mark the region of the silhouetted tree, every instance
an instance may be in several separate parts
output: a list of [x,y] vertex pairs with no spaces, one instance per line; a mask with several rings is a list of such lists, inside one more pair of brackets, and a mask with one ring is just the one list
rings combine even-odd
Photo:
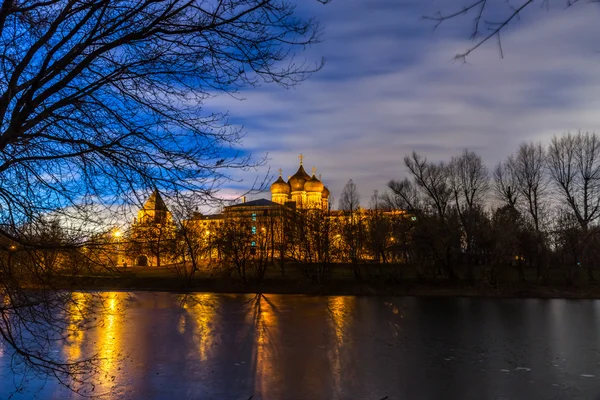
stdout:
[[314,282],[320,283],[329,278],[331,271],[331,264],[336,252],[336,243],[339,247],[339,238],[335,232],[339,232],[336,219],[332,217],[329,210],[312,209],[297,210],[293,217],[289,219],[289,227],[287,235],[288,246],[286,259],[301,263],[305,277]]
[[[413,151],[412,155],[404,157],[404,163],[413,179],[414,186],[419,192],[419,197],[413,197],[413,189],[406,183],[402,184],[406,191],[404,196],[400,196],[405,200],[420,198],[423,204],[419,227],[430,232],[432,245],[435,250],[432,254],[436,264],[440,268],[448,279],[456,279],[453,263],[455,258],[453,253],[457,248],[454,241],[460,238],[460,234],[456,237],[453,220],[454,214],[451,209],[452,192],[449,177],[449,170],[447,165],[443,163],[431,163],[425,158]],[[429,234],[418,234],[415,230],[415,241],[426,239]],[[424,247],[430,245],[423,243]]]
[[365,236],[365,229],[360,212],[360,197],[355,183],[350,178],[342,190],[339,202],[339,208],[343,213],[344,217],[341,221],[341,232],[344,244],[346,245],[345,252],[352,264],[356,280],[361,278],[359,260],[363,253],[363,247]]
[[477,236],[476,234],[476,225],[486,218],[481,216],[484,198],[489,188],[489,177],[487,169],[483,163],[480,156],[472,152],[465,150],[460,157],[453,157],[448,167],[449,175],[449,180],[455,207],[461,222],[464,234],[464,248],[467,258],[467,278],[473,281],[474,277],[473,266],[474,261],[473,257],[473,253],[476,248],[475,244]]
[[[555,136],[551,141],[548,152],[548,164],[553,181],[560,194],[564,208],[569,210],[581,227],[581,238],[584,242],[581,247],[585,252],[590,238],[590,225],[600,217],[600,140],[596,134],[580,132],[574,135],[569,133],[559,137]],[[585,253],[580,257],[585,259],[589,280],[594,280],[593,269],[595,263],[593,259],[585,257]]]
[[[308,46],[319,38],[319,26],[314,20],[298,18],[290,1],[251,0],[181,1],[28,0],[24,1],[4,1],[0,7],[0,181],[0,239],[16,243],[22,251],[41,248],[38,240],[31,241],[16,228],[27,223],[34,223],[49,213],[60,214],[86,227],[106,221],[106,211],[113,211],[127,201],[139,202],[138,191],[155,186],[166,192],[189,190],[209,198],[231,168],[245,168],[249,163],[248,158],[228,157],[220,150],[239,143],[240,131],[228,127],[225,114],[207,112],[205,105],[207,100],[221,93],[235,91],[246,86],[272,82],[289,87],[306,78],[322,64],[307,65],[293,58],[293,48]],[[35,330],[44,333],[42,326],[51,321],[63,321],[72,298],[49,291],[21,291],[19,282],[0,280],[0,294],[5,299],[1,312],[8,317],[0,327],[3,340],[37,372],[51,372],[67,382],[76,366],[63,363],[38,342],[12,340],[11,334]],[[30,306],[44,301],[53,306],[53,311],[39,309]],[[47,287],[48,281],[40,274],[36,287]],[[103,206],[102,212],[88,212],[93,205]],[[12,323],[22,315],[22,325]]]
[[511,165],[509,162],[501,162],[496,165],[493,175],[494,181],[494,191],[496,198],[505,204],[511,207],[516,207],[519,193],[517,189],[517,178]]

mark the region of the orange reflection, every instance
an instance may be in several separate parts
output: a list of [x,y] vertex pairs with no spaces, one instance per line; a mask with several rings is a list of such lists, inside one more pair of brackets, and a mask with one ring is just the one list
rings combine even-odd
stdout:
[[[217,313],[217,309],[218,305],[213,294],[196,294],[184,297],[182,306],[187,311],[189,316],[194,320],[196,327],[194,331],[194,337],[197,342],[199,357],[202,362],[207,359],[215,343],[214,321]],[[181,334],[184,334],[187,328],[186,318],[181,315],[178,326],[178,329]]]
[[248,315],[252,320],[254,330],[255,338],[253,361],[255,373],[255,385],[257,393],[261,394],[263,398],[267,398],[276,397],[270,395],[271,390],[278,387],[278,378],[282,376],[285,372],[276,368],[278,356],[278,350],[273,339],[276,335],[278,327],[277,306],[273,301],[277,297],[273,296],[258,295],[252,304],[251,311]]
[[74,362],[80,359],[82,343],[85,337],[86,327],[82,325],[85,324],[85,319],[89,304],[90,294],[75,292],[71,294],[71,300],[68,305],[67,310],[69,323],[67,327],[66,340],[63,350],[65,356],[68,361]]
[[108,391],[113,388],[115,379],[118,374],[118,365],[120,356],[123,322],[120,313],[120,306],[122,293],[109,292],[104,294],[104,307],[102,310],[102,321],[97,330],[97,346],[95,350],[98,355],[100,376],[99,376],[101,391]]
[[336,392],[339,396],[342,386],[342,357],[344,353],[344,345],[347,344],[347,328],[351,317],[351,313],[355,306],[356,298],[352,296],[335,296],[328,298],[328,308],[331,318],[331,322],[334,332],[335,338],[335,342],[334,346],[330,346],[329,355]]

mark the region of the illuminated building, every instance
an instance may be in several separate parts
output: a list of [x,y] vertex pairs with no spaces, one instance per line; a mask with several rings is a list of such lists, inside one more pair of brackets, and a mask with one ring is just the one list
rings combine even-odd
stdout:
[[[338,247],[344,245],[341,237],[358,236],[350,231],[363,232],[377,230],[378,242],[376,248],[371,250],[371,259],[378,260],[384,256],[388,259],[402,258],[401,253],[405,252],[404,230],[397,227],[397,222],[406,221],[408,215],[403,211],[357,209],[352,211],[331,211],[329,201],[330,191],[317,176],[314,167],[311,177],[304,170],[302,154],[297,171],[285,181],[280,168],[278,178],[270,185],[271,199],[258,199],[246,202],[244,195],[241,203],[227,206],[218,214],[204,215],[198,212],[179,224],[196,242],[195,258],[207,261],[222,260],[225,253],[235,247],[236,251],[247,252],[253,256],[267,253],[271,260],[284,258],[287,252],[303,262],[314,262],[309,259],[303,260],[304,254],[320,254],[329,251],[329,246]],[[139,212],[131,228],[133,240],[139,247],[130,246],[130,265],[151,266],[186,261],[172,252],[169,260],[169,247],[176,248],[177,236],[171,213],[156,189]],[[343,251],[333,256],[332,261],[340,260],[347,252]]]
[[290,177],[286,183],[282,177],[282,170],[280,169],[278,179],[271,185],[270,189],[272,196],[272,202],[282,205],[287,205],[297,209],[318,209],[327,210],[329,207],[329,191],[316,176],[316,170],[314,167],[312,176],[309,176],[304,169],[303,164],[303,157],[301,153],[300,157],[300,165],[296,173]]

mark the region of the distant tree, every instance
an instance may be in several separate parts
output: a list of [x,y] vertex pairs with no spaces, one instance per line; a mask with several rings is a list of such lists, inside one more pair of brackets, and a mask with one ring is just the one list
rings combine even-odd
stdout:
[[179,276],[188,284],[192,281],[197,271],[199,270],[201,261],[210,251],[208,236],[208,232],[199,225],[194,217],[197,209],[196,198],[185,194],[180,194],[171,208],[172,215],[176,230],[175,245],[174,252],[181,262],[175,262],[174,267]]
[[[422,260],[433,259],[433,264],[442,270],[444,275],[450,279],[456,279],[454,268],[454,253],[457,248],[456,241],[460,239],[460,235],[455,229],[455,214],[450,206],[452,199],[452,191],[448,165],[442,162],[436,163],[428,162],[426,158],[413,151],[411,155],[405,156],[404,162],[414,182],[414,186],[419,193],[418,197],[412,197],[414,192],[411,186],[407,182],[403,184],[405,190],[403,200],[422,198],[422,214],[419,218],[418,229],[415,230],[415,246],[424,250],[431,246],[433,251],[428,254],[423,254]],[[429,243],[420,243],[420,241],[429,241]]]
[[287,259],[300,263],[302,267],[304,276],[315,283],[321,283],[330,277],[332,261],[341,249],[340,242],[340,229],[338,221],[333,218],[329,210],[305,210],[297,210],[294,216],[288,222],[289,226],[287,234]]
[[548,152],[548,166],[554,183],[559,192],[563,207],[569,211],[580,226],[583,243],[580,247],[584,252],[580,257],[584,259],[587,266],[588,280],[594,280],[593,270],[595,261],[592,257],[584,257],[591,237],[590,232],[591,224],[595,222],[600,215],[600,140],[595,133],[584,133],[580,132],[574,135],[569,133],[560,137],[556,136],[551,140]]
[[245,283],[253,282],[260,283],[264,279],[270,257],[269,249],[269,245],[271,241],[270,234],[262,224],[258,224],[246,218],[228,218],[217,232],[210,237],[212,241],[211,246],[218,248],[220,258],[218,261],[220,268],[228,274],[235,272],[240,279]]
[[387,186],[390,190],[390,192],[383,195],[383,203],[389,208],[394,209],[405,210],[414,213],[423,211],[422,209],[421,200],[418,188],[412,181],[407,178],[400,181],[393,180],[389,181]]
[[357,189],[356,184],[350,178],[344,187],[340,196],[339,205],[339,209],[350,213],[354,213],[359,209],[360,205],[360,196]]
[[524,225],[521,214],[516,208],[510,205],[505,205],[496,209],[492,216],[489,237],[491,247],[490,252],[490,261],[487,274],[488,282],[494,285],[498,285],[499,281],[498,275],[502,271],[508,269],[511,265],[515,264],[518,270],[520,281],[525,279],[522,261],[523,251],[521,237],[521,231]]
[[483,163],[481,157],[474,153],[465,149],[461,156],[453,157],[448,167],[450,186],[456,209],[461,222],[464,234],[465,251],[467,258],[467,271],[468,279],[473,280],[474,278],[473,265],[474,261],[473,254],[477,248],[476,244],[478,237],[476,234],[477,228],[477,224],[486,219],[482,216],[483,202],[489,188],[489,177],[487,168]]
[[507,206],[516,208],[519,195],[517,188],[518,183],[517,178],[510,162],[499,162],[495,168],[493,173],[494,185],[494,192],[497,198]]
[[549,178],[546,173],[547,169],[546,153],[541,143],[522,143],[519,147],[515,156],[509,158],[509,164],[517,183],[516,187],[525,202],[525,207],[533,222],[536,232],[541,232],[542,228],[541,226],[547,204],[547,189],[549,182]]
[[547,171],[547,162],[546,153],[541,143],[521,143],[515,155],[509,157],[508,163],[516,179],[517,189],[523,202],[520,206],[524,209],[524,213],[529,216],[533,230],[534,247],[531,261],[536,263],[538,280],[543,278],[547,256],[547,238],[544,229],[544,220],[548,214],[549,203],[548,192],[549,179]]
[[[4,1],[0,7],[0,181],[0,239],[16,243],[22,251],[39,248],[39,243],[31,241],[17,229],[27,223],[35,223],[48,213],[61,214],[85,227],[107,220],[105,212],[89,213],[90,206],[99,205],[112,212],[126,201],[138,202],[139,191],[154,186],[167,192],[192,191],[205,198],[210,197],[232,168],[244,168],[252,162],[245,157],[227,157],[225,150],[240,142],[240,130],[228,127],[226,114],[207,112],[206,101],[217,95],[270,81],[289,88],[320,68],[321,64],[307,65],[293,57],[294,48],[303,48],[319,40],[320,28],[315,20],[298,17],[290,1],[234,0],[198,1],[163,0],[101,1],[44,1],[26,0],[22,1]],[[63,322],[71,298],[49,291],[20,291],[18,296],[5,297],[21,286],[20,282],[8,282],[4,276],[0,282],[0,294],[9,301],[2,308],[13,315],[0,328],[3,341],[37,372],[59,375],[67,383],[75,366],[61,363],[36,342],[20,342],[7,339],[13,330],[12,322],[22,312],[24,327],[44,333],[42,325]],[[42,301],[52,303],[55,311],[39,318],[24,315]],[[49,282],[40,274],[35,287],[47,287]]]
[[363,246],[365,239],[365,227],[361,219],[360,208],[360,197],[356,185],[350,178],[342,190],[339,202],[339,208],[343,213],[344,217],[341,221],[341,234],[346,248],[344,252],[348,257],[353,266],[355,278],[361,279],[359,260],[363,254]]
[[583,233],[580,225],[570,210],[562,208],[558,211],[556,229],[553,233],[555,250],[561,267],[565,268],[564,279],[566,284],[571,285],[574,283],[579,271],[578,271],[582,261],[582,246],[586,243],[582,239]]

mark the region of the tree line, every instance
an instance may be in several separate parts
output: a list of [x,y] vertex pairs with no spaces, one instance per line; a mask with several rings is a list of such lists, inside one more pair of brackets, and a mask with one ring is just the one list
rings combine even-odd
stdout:
[[554,136],[548,144],[525,142],[512,154],[489,171],[478,154],[468,150],[446,162],[432,162],[415,152],[405,157],[404,162],[409,174],[407,178],[388,182],[389,192],[385,198],[387,206],[405,209],[419,217],[420,222],[413,233],[414,253],[422,268],[429,273],[437,272],[450,279],[456,278],[456,266],[458,262],[466,267],[466,279],[472,279],[476,265],[484,265],[488,280],[495,281],[501,268],[507,265],[516,265],[521,279],[525,279],[524,267],[535,268],[537,280],[547,280],[549,269],[561,268],[561,276],[570,284],[584,265],[588,281],[593,281],[597,257],[598,231],[597,221],[600,211],[600,141],[596,133],[580,132]]

